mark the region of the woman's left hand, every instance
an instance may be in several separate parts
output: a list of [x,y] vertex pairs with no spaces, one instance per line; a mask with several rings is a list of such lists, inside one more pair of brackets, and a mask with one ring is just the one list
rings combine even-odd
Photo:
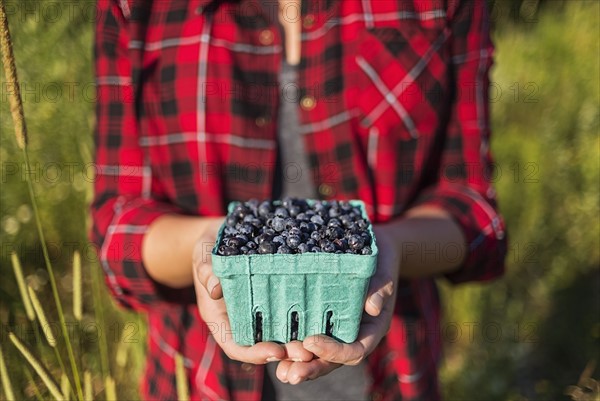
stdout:
[[400,254],[398,246],[384,225],[373,225],[379,251],[377,269],[370,281],[368,294],[357,340],[350,344],[341,343],[329,337],[322,335],[307,337],[303,342],[304,348],[318,357],[308,362],[295,362],[287,360],[279,362],[276,373],[279,380],[285,383],[297,384],[307,380],[313,380],[330,372],[343,365],[357,365],[371,353],[387,333],[390,325],[395,303],[395,290],[400,268]]

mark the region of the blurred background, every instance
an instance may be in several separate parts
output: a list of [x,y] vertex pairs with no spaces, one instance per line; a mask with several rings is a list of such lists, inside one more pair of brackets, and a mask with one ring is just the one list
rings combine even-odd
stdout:
[[[600,4],[596,1],[499,0],[490,2],[496,55],[492,78],[493,153],[497,164],[493,177],[511,237],[506,276],[492,284],[451,286],[441,281],[446,317],[440,333],[445,342],[445,358],[441,367],[443,391],[447,400],[567,400],[572,398],[598,400],[584,390],[587,377],[600,378],[600,280],[599,152],[600,104]],[[137,385],[144,358],[145,330],[143,317],[118,310],[100,283],[100,272],[85,234],[90,224],[87,209],[92,196],[93,168],[94,83],[92,65],[94,2],[17,1],[6,3],[30,136],[31,176],[38,199],[47,243],[70,328],[78,364],[92,373],[92,386],[99,400],[104,398],[105,375],[115,377],[118,399],[137,399]],[[16,144],[8,104],[8,88],[3,75],[0,84],[0,161],[2,165],[0,200],[0,343],[16,399],[43,399],[49,396],[45,387],[7,338],[9,329],[19,335],[55,375],[59,371],[53,351],[42,343],[36,328],[26,318],[10,261],[11,250],[19,253],[27,283],[38,292],[50,321],[57,320],[25,179],[27,174],[22,153]],[[72,317],[72,258],[75,248],[82,252],[84,314],[80,322]]]

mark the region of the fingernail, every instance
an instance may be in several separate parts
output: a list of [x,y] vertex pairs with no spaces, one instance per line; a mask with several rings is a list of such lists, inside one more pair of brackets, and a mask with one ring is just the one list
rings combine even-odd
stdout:
[[292,358],[292,361],[295,362],[301,362],[304,361],[300,358]]
[[268,362],[274,362],[282,360],[276,357],[269,357],[265,360]]
[[212,297],[212,293],[215,288],[219,283],[219,281],[217,277],[213,275],[211,275],[208,280],[207,283],[207,290],[210,296],[211,295]]
[[383,306],[384,299],[383,298],[379,293],[375,293],[369,298],[369,302],[379,311],[381,311]]

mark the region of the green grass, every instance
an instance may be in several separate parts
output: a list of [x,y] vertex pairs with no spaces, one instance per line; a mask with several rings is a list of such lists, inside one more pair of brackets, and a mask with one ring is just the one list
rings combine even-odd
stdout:
[[[487,285],[470,284],[453,288],[442,282],[446,322],[442,332],[447,344],[440,377],[448,400],[563,400],[565,387],[578,383],[579,376],[591,359],[600,362],[600,270],[599,177],[600,77],[598,34],[600,7],[596,2],[573,1],[561,7],[551,1],[533,21],[516,23],[498,18],[494,38],[497,50],[492,79],[502,92],[492,102],[494,140],[492,146],[500,174],[496,182],[501,209],[507,221],[512,244],[505,278]],[[84,289],[83,317],[73,335],[79,365],[93,373],[94,390],[103,399],[103,377],[109,371],[116,379],[117,391],[121,399],[134,399],[144,358],[146,337],[143,318],[117,310],[103,285],[100,292],[103,320],[99,320],[91,295],[92,281],[99,269],[85,237],[89,226],[88,207],[92,193],[92,142],[93,115],[92,20],[79,12],[53,19],[38,18],[40,14],[49,13],[49,1],[10,2],[9,5],[26,4],[34,13],[9,15],[31,139],[30,153],[35,172],[34,187],[39,199],[41,217],[65,310],[71,311],[71,257],[75,247],[82,252]],[[3,165],[0,198],[1,271],[0,290],[0,343],[18,399],[36,399],[35,388],[28,376],[36,377],[9,341],[5,328],[21,329],[21,335],[59,378],[54,353],[39,342],[25,315],[10,264],[10,249],[18,250],[28,282],[37,289],[44,305],[50,305],[52,300],[24,179],[21,154],[16,145],[9,116],[4,76],[0,82],[0,161]],[[99,357],[99,341],[107,341],[106,360]],[[44,398],[49,394],[39,379],[35,384]],[[48,320],[58,320],[54,310],[47,308]],[[461,327],[460,337],[451,330]],[[77,322],[67,314],[67,322]]]

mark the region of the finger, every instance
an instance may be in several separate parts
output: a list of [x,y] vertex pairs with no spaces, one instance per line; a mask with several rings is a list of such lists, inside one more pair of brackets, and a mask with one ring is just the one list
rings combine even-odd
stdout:
[[210,333],[229,358],[247,363],[262,364],[285,359],[286,355],[286,351],[283,346],[272,342],[262,342],[252,346],[242,346],[235,343],[229,320],[225,303],[223,299],[218,300],[214,300],[209,297],[206,290],[199,283],[197,278],[195,280],[196,285],[201,287],[197,291],[197,297],[198,305],[202,318],[209,328]]
[[277,379],[281,381],[283,383],[288,383],[287,376],[289,369],[292,365],[293,363],[294,362],[285,360],[280,362],[279,363],[276,370],[276,375]]
[[313,354],[304,348],[301,341],[293,341],[283,345],[286,351],[286,355],[287,355],[286,359],[296,362],[300,362],[301,361],[306,362],[312,360],[314,356]]
[[356,365],[361,362],[366,355],[366,350],[364,345],[360,341],[356,341],[350,344],[341,343],[329,337],[321,335],[308,337],[304,340],[303,345],[306,349],[322,359],[331,362],[348,365]]
[[207,238],[203,238],[197,242],[194,248],[193,266],[194,274],[194,278],[204,287],[212,299],[220,299],[223,295],[219,279],[213,274],[212,267],[211,252],[214,245],[214,240],[210,240]]
[[372,316],[379,316],[384,309],[385,305],[390,301],[394,293],[394,285],[393,280],[386,275],[380,278],[376,275],[372,277],[369,287],[369,290],[367,298],[365,302],[365,312]]
[[330,373],[332,371],[342,366],[341,364],[333,363],[320,359],[315,359],[309,362],[293,362],[287,371],[287,375],[286,378],[288,383],[294,385],[309,380],[313,380]]

